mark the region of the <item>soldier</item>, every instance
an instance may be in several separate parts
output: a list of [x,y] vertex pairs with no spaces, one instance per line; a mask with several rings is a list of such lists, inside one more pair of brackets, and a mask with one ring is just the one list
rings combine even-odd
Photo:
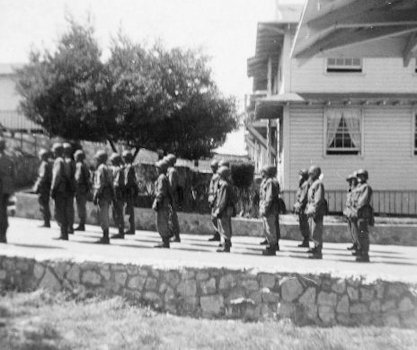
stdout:
[[309,232],[308,219],[305,213],[305,209],[307,204],[307,197],[309,186],[308,176],[308,172],[305,168],[299,171],[299,187],[297,191],[296,197],[296,201],[294,205],[294,212],[298,215],[299,221],[299,228],[303,239],[302,243],[297,246],[299,247],[304,247],[309,248]]
[[55,217],[60,227],[60,236],[56,239],[68,240],[68,234],[69,214],[68,209],[70,206],[71,197],[68,190],[69,185],[65,169],[65,162],[63,156],[63,145],[60,143],[55,143],[52,148],[55,158],[53,166],[51,186],[51,197],[55,203]]
[[169,214],[170,199],[169,188],[169,181],[166,175],[168,164],[163,160],[159,160],[155,165],[158,173],[158,177],[155,183],[155,197],[152,208],[157,213],[156,222],[156,226],[159,233],[162,239],[162,243],[154,247],[161,248],[170,248]]
[[315,259],[322,259],[323,236],[323,218],[326,211],[325,192],[323,184],[320,179],[321,169],[317,166],[311,166],[308,172],[309,178],[309,185],[307,205],[305,212],[308,218],[310,238],[314,243],[314,248],[308,251],[311,255],[308,258]]
[[224,244],[223,248],[218,249],[217,252],[225,252],[229,253],[231,248],[232,226],[231,220],[233,213],[234,208],[232,188],[231,184],[229,183],[230,173],[230,169],[225,166],[221,166],[218,170],[219,178],[218,189],[216,197],[216,202],[215,206],[214,215],[218,220],[218,227],[220,235],[224,238]]
[[15,170],[13,161],[11,160],[9,156],[5,154],[6,144],[4,139],[0,137],[0,243],[7,243],[7,239],[6,235],[8,227],[8,217],[7,208],[10,196],[14,191],[14,186]]
[[39,157],[41,162],[39,168],[38,173],[38,177],[34,185],[33,190],[34,193],[38,194],[38,200],[40,207],[40,209],[44,222],[41,227],[51,228],[50,223],[51,216],[49,203],[50,197],[50,191],[52,176],[52,168],[50,163],[48,159],[49,155],[49,151],[42,149],[39,153]]
[[64,157],[65,171],[67,178],[67,190],[69,198],[66,209],[68,213],[68,234],[74,234],[74,228],[73,228],[75,216],[74,203],[75,194],[76,190],[75,181],[75,162],[73,158],[72,147],[68,142],[63,144],[64,153]]
[[76,163],[75,176],[75,187],[76,189],[75,196],[79,221],[79,225],[75,229],[75,231],[85,231],[85,226],[87,214],[86,209],[86,205],[88,194],[91,188],[90,177],[90,172],[85,162],[85,153],[81,150],[77,150],[74,155]]
[[262,253],[264,255],[271,256],[276,255],[276,251],[279,250],[279,197],[279,183],[274,179],[276,174],[276,166],[267,166],[262,169],[261,173],[263,177],[263,181],[260,188],[260,199],[259,212],[262,219],[264,233],[268,243],[268,245]]
[[112,235],[111,238],[114,239],[124,239],[124,217],[123,213],[124,199],[125,190],[124,185],[124,174],[123,161],[121,156],[117,153],[113,153],[110,158],[111,164],[112,164],[111,168],[112,172],[114,193],[113,208],[113,218],[116,225],[118,229],[118,234]]
[[135,225],[134,202],[138,194],[138,190],[136,178],[135,170],[133,166],[133,156],[131,152],[126,150],[122,154],[125,165],[124,172],[125,182],[125,201],[126,203],[125,214],[129,216],[129,230],[124,233],[126,234],[135,235]]
[[170,154],[166,156],[166,161],[168,165],[167,174],[168,179],[169,183],[169,187],[171,200],[170,209],[170,228],[172,229],[171,236],[173,236],[173,242],[181,242],[180,235],[180,231],[177,212],[179,199],[178,196],[178,173],[175,168],[176,158],[174,154]]
[[349,175],[346,180],[348,182],[348,186],[346,205],[344,212],[343,212],[346,218],[348,226],[348,231],[352,238],[353,246],[346,248],[349,250],[357,251],[359,246],[358,242],[358,238],[357,221],[353,216],[353,212],[352,211],[355,201],[356,194],[355,189],[358,183],[357,176],[356,178],[356,172]]
[[355,199],[353,209],[352,218],[357,220],[358,234],[358,242],[359,246],[357,252],[353,255],[357,255],[356,260],[358,262],[369,262],[369,229],[368,225],[373,225],[374,218],[373,215],[373,209],[371,205],[372,197],[372,187],[367,183],[369,176],[366,170],[361,169],[357,171],[358,184],[355,190]]
[[103,233],[103,237],[95,242],[99,244],[110,244],[109,235],[109,208],[114,196],[113,183],[111,172],[106,163],[108,157],[105,151],[98,151],[95,156],[96,164],[96,170],[94,180],[94,186],[93,201],[95,205],[98,205],[98,214],[99,220]]
[[214,159],[211,163],[211,169],[213,173],[212,177],[210,181],[209,189],[208,198],[209,207],[211,208],[211,218],[214,230],[215,230],[214,236],[210,238],[209,241],[220,241],[220,235],[217,224],[217,218],[213,215],[214,213],[215,204],[216,200],[217,190],[219,179],[219,175],[217,174],[218,166],[218,161]]

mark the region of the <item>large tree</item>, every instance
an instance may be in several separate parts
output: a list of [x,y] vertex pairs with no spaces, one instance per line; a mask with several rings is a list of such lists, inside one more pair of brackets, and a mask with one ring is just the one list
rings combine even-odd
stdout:
[[97,141],[108,140],[112,145],[116,142],[123,142],[138,151],[141,147],[153,150],[162,149],[166,152],[173,152],[182,157],[194,159],[210,155],[212,149],[222,144],[227,133],[233,130],[237,124],[234,99],[223,97],[213,80],[207,57],[200,52],[176,48],[167,50],[161,43],[148,48],[132,42],[121,34],[113,40],[110,57],[106,62],[102,62],[100,49],[95,38],[92,26],[83,26],[71,21],[69,31],[60,40],[56,51],[31,54],[29,64],[18,71],[18,90],[23,97],[21,105],[23,111],[28,117],[41,125],[52,135],[73,139]]

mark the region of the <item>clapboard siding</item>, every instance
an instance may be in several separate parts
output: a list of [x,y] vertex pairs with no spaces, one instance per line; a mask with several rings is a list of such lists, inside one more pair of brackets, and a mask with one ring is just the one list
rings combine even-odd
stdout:
[[409,93],[413,91],[417,92],[417,76],[415,72],[415,62],[413,59],[408,67],[404,67],[402,58],[363,58],[363,73],[326,73],[326,63],[325,58],[313,58],[308,61],[293,59],[291,63],[291,91],[298,93],[307,92],[331,93],[368,92],[395,93]]
[[290,106],[290,133],[284,132],[284,136],[290,137],[289,148],[290,159],[283,165],[289,168],[290,177],[284,184],[284,190],[296,190],[298,173],[299,168],[307,168],[312,164],[320,165],[324,174],[324,182],[327,189],[332,190],[343,190],[346,186],[345,177],[354,170],[365,167],[370,173],[370,182],[375,190],[417,190],[417,158],[413,154],[413,125],[414,117],[412,107],[399,106],[395,107],[381,106],[371,106],[363,107],[363,119],[364,137],[363,154],[356,156],[326,156],[324,149],[324,107],[310,106]]

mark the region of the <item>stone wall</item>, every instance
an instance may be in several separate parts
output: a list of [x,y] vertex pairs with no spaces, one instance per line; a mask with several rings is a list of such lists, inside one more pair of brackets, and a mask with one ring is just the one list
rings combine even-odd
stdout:
[[[376,226],[372,228],[370,238],[372,244],[389,244],[411,246],[417,246],[417,220],[406,221],[399,219],[392,222],[383,222],[381,218],[376,218],[377,222]],[[181,232],[185,233],[209,235],[213,232],[210,215],[180,212],[178,213]],[[347,230],[346,224],[342,220],[331,217],[326,217],[324,228],[324,242],[347,243],[351,242],[351,237]],[[25,193],[16,193],[16,216],[31,219],[41,219],[36,195]],[[257,236],[261,237],[263,234],[261,221],[257,219],[233,218],[232,225],[234,235],[245,236]],[[296,217],[292,215],[282,215],[280,219],[281,237],[285,239],[301,240]],[[135,208],[136,229],[143,230],[156,231],[155,214],[151,209],[143,208]],[[87,203],[87,223],[97,225],[98,223],[96,207],[90,202]],[[51,207],[53,213],[53,204],[51,200]]]
[[211,318],[236,318],[254,321],[258,320],[290,318],[297,324],[314,324],[325,326],[336,324],[349,325],[365,325],[407,327],[417,327],[417,297],[415,293],[416,286],[402,283],[380,281],[367,282],[360,278],[334,278],[327,274],[317,275],[279,274],[264,273],[250,270],[237,270],[206,268],[165,269],[161,267],[90,262],[58,261],[37,261],[29,258],[0,256],[0,290],[8,290],[29,291],[41,288],[57,291],[66,291],[82,297],[90,295],[121,295],[133,302],[146,304],[158,310],[175,314]]

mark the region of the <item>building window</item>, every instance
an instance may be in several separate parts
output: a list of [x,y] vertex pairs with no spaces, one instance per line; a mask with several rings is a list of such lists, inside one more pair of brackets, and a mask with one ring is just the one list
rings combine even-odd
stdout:
[[362,136],[361,129],[361,111],[356,109],[327,109],[325,113],[327,127],[326,142],[326,155],[359,155],[361,152],[361,142]]
[[359,58],[327,58],[327,67],[326,71],[329,73],[361,73],[362,71],[362,60]]

